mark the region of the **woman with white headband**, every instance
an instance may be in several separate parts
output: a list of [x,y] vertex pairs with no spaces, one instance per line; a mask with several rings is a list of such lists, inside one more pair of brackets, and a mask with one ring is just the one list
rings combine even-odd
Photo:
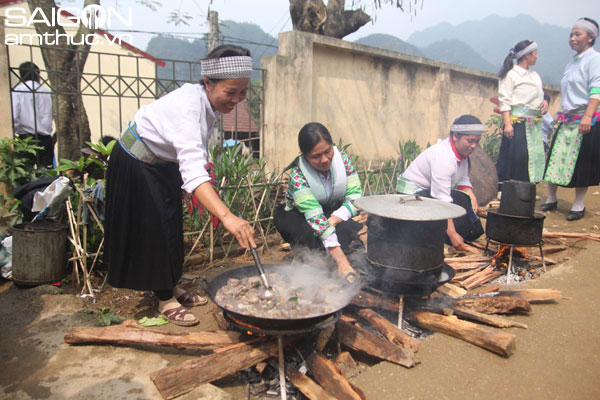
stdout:
[[557,209],[557,186],[575,188],[575,199],[566,218],[569,221],[579,220],[585,216],[584,200],[589,186],[599,185],[600,179],[600,55],[593,47],[599,33],[598,22],[588,18],[580,18],[572,27],[569,41],[570,47],[577,53],[566,67],[561,83],[561,110],[557,115],[558,127],[551,144],[544,177],[544,181],[548,182],[548,196],[545,203],[541,206],[541,211],[551,211]]
[[544,99],[541,77],[529,68],[537,62],[537,43],[530,40],[523,40],[515,45],[510,51],[499,74],[498,97],[503,126],[503,135],[497,164],[499,184],[510,179],[537,183],[542,180],[545,164],[541,116],[547,112],[548,104]]
[[483,234],[483,228],[476,214],[477,208],[477,201],[469,177],[470,162],[468,157],[478,145],[485,128],[479,119],[471,115],[463,115],[455,120],[450,130],[450,136],[423,151],[398,178],[396,192],[404,194],[418,194],[457,204],[467,210],[467,215],[453,219],[449,219],[446,234],[446,242],[452,245],[456,250],[466,250],[465,241],[473,241]]
[[137,290],[152,290],[158,298],[158,311],[172,323],[183,326],[195,325],[199,321],[188,308],[208,303],[206,299],[177,286],[182,274],[184,255],[183,242],[182,189],[191,194],[209,211],[220,219],[226,229],[233,234],[244,249],[255,245],[252,228],[248,222],[234,215],[220,199],[212,186],[205,166],[208,158],[207,145],[215,123],[221,114],[229,112],[246,97],[252,72],[252,61],[249,51],[237,46],[225,45],[216,48],[201,62],[203,79],[199,84],[186,84],[150,104],[142,106],[122,134],[110,157],[107,174],[107,191],[105,229],[105,256],[109,269],[108,280],[112,286]]

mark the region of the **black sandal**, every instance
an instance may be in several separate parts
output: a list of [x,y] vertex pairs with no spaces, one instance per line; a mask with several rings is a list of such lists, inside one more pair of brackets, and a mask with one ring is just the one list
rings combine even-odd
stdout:
[[186,307],[191,307],[200,306],[204,305],[208,303],[208,298],[200,296],[196,294],[192,293],[186,291],[181,295],[176,298],[178,302],[182,305]]
[[[174,308],[166,310],[160,313],[168,319],[170,323],[177,325],[186,327],[193,326],[199,323],[199,320],[192,314],[190,310],[182,306],[179,306]],[[185,320],[186,315],[190,315],[194,316],[194,320]]]

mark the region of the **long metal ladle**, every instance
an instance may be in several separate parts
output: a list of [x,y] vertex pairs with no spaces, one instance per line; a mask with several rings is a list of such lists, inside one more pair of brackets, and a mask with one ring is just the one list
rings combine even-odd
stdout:
[[257,252],[255,248],[249,247],[254,260],[256,266],[258,270],[261,281],[265,289],[265,298],[273,297],[276,292],[269,283],[265,274],[261,261]]

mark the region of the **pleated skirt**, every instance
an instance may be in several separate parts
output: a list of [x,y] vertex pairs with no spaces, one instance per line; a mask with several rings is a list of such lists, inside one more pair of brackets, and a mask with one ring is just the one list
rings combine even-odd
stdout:
[[514,133],[512,138],[508,139],[503,134],[497,162],[498,181],[501,183],[508,180],[529,181],[528,163],[529,157],[528,152],[526,130],[525,122],[513,123]]
[[108,281],[114,287],[138,290],[159,290],[172,289],[181,277],[183,266],[183,225],[181,179],[177,163],[168,163],[158,166],[151,165],[138,161],[123,150],[117,142],[112,152],[109,162],[106,181],[105,246],[104,252],[109,271]]

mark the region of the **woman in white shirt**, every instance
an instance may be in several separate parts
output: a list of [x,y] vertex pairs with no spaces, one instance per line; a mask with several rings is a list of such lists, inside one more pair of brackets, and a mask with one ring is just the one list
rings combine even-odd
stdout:
[[497,163],[498,176],[500,184],[504,181],[512,179],[537,183],[542,180],[545,163],[545,156],[543,144],[542,123],[541,115],[547,112],[548,103],[544,99],[541,79],[538,74],[530,69],[537,62],[537,43],[530,40],[525,40],[516,44],[510,51],[499,74],[499,85],[498,94],[500,111],[502,115],[503,129],[503,135]]
[[589,186],[594,186],[600,184],[600,114],[599,110],[600,100],[600,55],[593,47],[599,33],[598,22],[588,18],[580,18],[573,26],[570,34],[569,45],[577,53],[566,67],[561,83],[561,110],[557,115],[558,127],[551,144],[544,179],[548,184],[548,196],[545,203],[541,206],[541,211],[551,211],[557,209],[557,186],[575,188],[575,199],[566,218],[570,222],[584,217],[585,211],[584,199]]
[[183,226],[181,189],[194,195],[206,209],[219,218],[227,230],[232,233],[244,248],[255,247],[252,228],[248,222],[232,214],[214,190],[205,167],[208,161],[207,143],[219,114],[231,112],[236,104],[245,99],[252,71],[252,62],[249,51],[238,46],[224,45],[215,49],[201,62],[203,78],[200,84],[188,84],[147,105],[142,106],[121,136],[110,157],[107,175],[105,258],[109,267],[109,281],[112,286],[137,290],[152,290],[159,299],[158,310],[174,324],[188,326],[197,324],[198,320],[187,307],[206,304],[207,300],[177,286],[183,271]]

